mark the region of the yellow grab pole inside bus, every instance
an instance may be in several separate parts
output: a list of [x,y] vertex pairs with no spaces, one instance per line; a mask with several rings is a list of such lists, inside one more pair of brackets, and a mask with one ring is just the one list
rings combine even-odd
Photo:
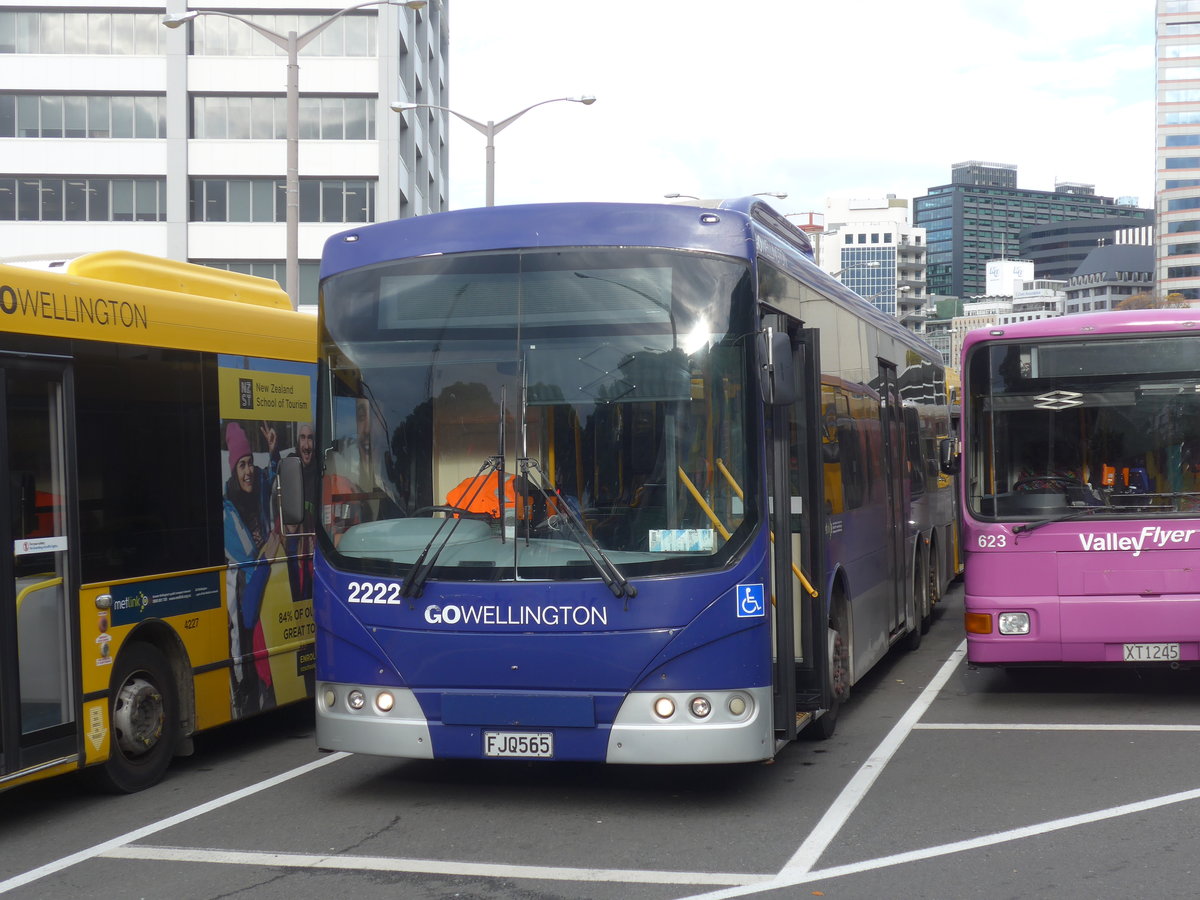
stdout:
[[[714,461],[717,467],[739,498],[744,501],[744,493],[721,459],[719,458]],[[811,584],[793,560],[791,567],[794,574],[808,593],[814,598],[818,596],[818,592]],[[771,542],[775,541],[773,530],[770,534]]]
[[719,519],[682,468],[678,466],[678,474],[693,497],[724,539],[729,540],[731,534]]

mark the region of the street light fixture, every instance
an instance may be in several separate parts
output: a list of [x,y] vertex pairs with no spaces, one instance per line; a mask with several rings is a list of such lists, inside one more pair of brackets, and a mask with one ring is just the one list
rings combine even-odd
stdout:
[[850,270],[862,268],[878,268],[882,265],[880,260],[870,260],[865,262],[850,265],[831,273],[831,277],[837,278],[845,272]]
[[544,100],[527,107],[499,122],[490,120],[485,123],[475,120],[447,107],[432,104],[392,102],[389,107],[396,112],[405,112],[421,108],[441,110],[453,115],[485,136],[487,140],[486,151],[485,186],[485,205],[489,207],[494,206],[495,151],[494,144],[494,136],[529,111],[539,106],[555,102],[573,102],[591,106],[597,99],[589,94],[581,97],[563,97]]
[[195,9],[179,14],[168,14],[160,21],[165,27],[174,29],[202,15],[215,15],[234,19],[241,22],[287,53],[286,137],[287,159],[286,180],[286,233],[285,276],[286,286],[293,308],[298,308],[299,298],[299,177],[298,173],[299,73],[298,54],[303,48],[341,16],[359,9],[375,6],[396,6],[418,11],[426,6],[429,0],[368,0],[343,8],[299,35],[293,30],[283,35],[239,15],[217,10]]

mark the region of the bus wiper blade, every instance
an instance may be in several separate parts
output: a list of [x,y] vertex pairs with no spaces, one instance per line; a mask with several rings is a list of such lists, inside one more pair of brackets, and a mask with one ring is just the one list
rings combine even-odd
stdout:
[[[465,516],[457,515],[452,518],[444,519],[423,549],[402,583],[399,596],[407,598],[421,598],[425,584],[441,553],[448,544],[459,524]],[[487,482],[484,472],[499,471],[502,464],[498,457],[488,457],[465,489],[463,503],[468,510],[472,503]]]
[[1112,511],[1112,507],[1102,506],[1090,506],[1061,515],[1049,517],[1036,522],[1020,524],[1013,527],[1012,532],[1016,534],[1031,532],[1046,525],[1082,518],[1101,511]]
[[588,531],[583,520],[558,489],[551,484],[534,459],[520,458],[521,473],[527,478],[530,471],[538,472],[539,482],[535,485],[548,503],[552,492],[557,507],[570,525],[568,532],[572,538],[581,548],[606,585],[616,598],[633,598],[637,596],[637,590],[607,556]]

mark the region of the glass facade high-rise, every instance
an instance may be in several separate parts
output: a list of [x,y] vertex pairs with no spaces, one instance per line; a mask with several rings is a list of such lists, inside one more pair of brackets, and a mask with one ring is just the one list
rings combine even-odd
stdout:
[[1163,294],[1177,294],[1194,304],[1200,302],[1200,0],[1157,0],[1156,19],[1157,92],[1156,101],[1156,195],[1158,222],[1155,238],[1155,273],[1158,290]]
[[[167,0],[165,7],[122,7],[96,0],[42,8],[0,0],[0,237],[6,257],[34,258],[106,249],[124,249],[286,280],[286,206],[287,58],[284,51],[232,15],[247,19],[278,35],[304,32],[329,19],[338,7],[300,0],[265,6],[240,0],[219,5],[224,15],[201,15],[179,29],[163,27],[163,15],[187,12],[185,0]],[[326,238],[357,223],[423,214],[447,208],[448,160],[445,117],[393,113],[389,102],[447,103],[447,0],[414,11],[391,5],[369,6],[339,15],[299,53],[299,301],[315,303],[320,252]]]
[[954,165],[950,184],[930,188],[927,195],[914,200],[914,225],[926,228],[927,254],[926,278],[928,294],[961,297],[984,295],[986,262],[1019,255],[1022,228],[1056,221],[1114,217],[1142,220],[1150,219],[1152,211],[1116,202],[1113,198],[1095,195],[1092,185],[1060,183],[1054,191],[1029,190],[1016,188],[1016,165],[971,162]]

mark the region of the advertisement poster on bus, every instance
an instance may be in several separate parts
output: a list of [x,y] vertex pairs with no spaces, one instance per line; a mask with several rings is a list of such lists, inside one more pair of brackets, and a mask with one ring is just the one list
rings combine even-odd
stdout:
[[[312,559],[317,469],[312,415],[315,407],[315,383],[312,365],[223,354],[218,359],[224,540],[227,563],[225,603],[229,618],[232,715],[238,719],[308,695],[315,670],[313,647],[315,628],[312,617]],[[275,499],[275,485],[280,459],[293,454],[301,460],[305,492],[305,520],[300,526],[282,526]]]

